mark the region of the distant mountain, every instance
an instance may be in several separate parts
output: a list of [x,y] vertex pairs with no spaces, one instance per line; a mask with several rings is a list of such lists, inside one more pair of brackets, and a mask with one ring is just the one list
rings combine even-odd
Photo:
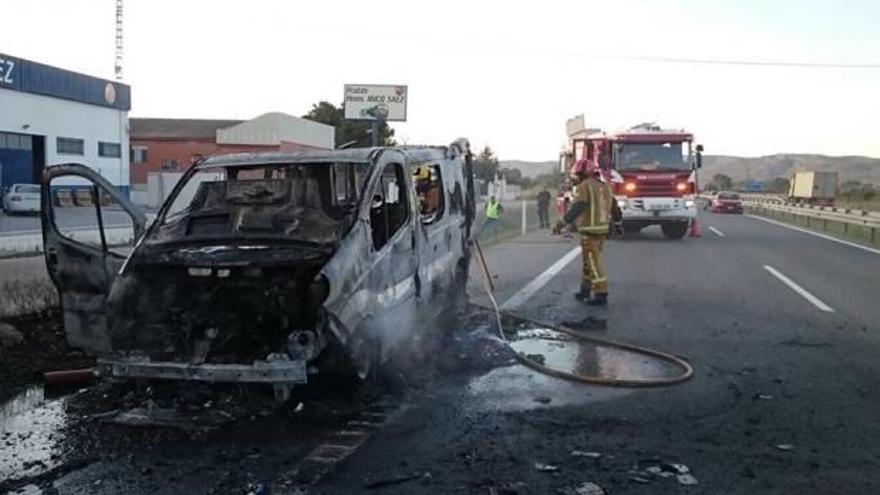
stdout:
[[700,182],[704,184],[709,182],[714,174],[721,173],[731,177],[735,182],[749,178],[761,181],[771,180],[778,177],[789,178],[797,171],[817,171],[838,172],[840,184],[849,180],[880,184],[880,159],[861,156],[831,156],[808,154],[776,154],[774,155],[751,158],[730,156],[710,155],[704,156],[703,167],[700,171]]
[[[703,167],[699,172],[701,185],[708,183],[717,172],[727,175],[735,182],[749,178],[761,181],[768,181],[778,177],[789,178],[797,171],[829,171],[838,172],[840,183],[851,180],[869,183],[880,184],[880,159],[862,156],[831,156],[811,154],[777,154],[761,157],[742,157],[718,155],[704,155]],[[545,161],[541,162],[514,160],[501,160],[500,168],[515,168],[520,170],[525,177],[532,177],[555,170],[558,164],[554,161]]]
[[499,165],[500,169],[509,168],[519,169],[523,176],[533,178],[539,175],[549,173],[554,171],[558,165],[558,162],[552,161],[546,161],[540,162],[532,161],[510,160],[500,160]]

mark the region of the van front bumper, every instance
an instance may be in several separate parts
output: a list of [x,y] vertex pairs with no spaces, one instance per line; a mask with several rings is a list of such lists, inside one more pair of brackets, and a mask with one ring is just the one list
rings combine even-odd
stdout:
[[146,357],[131,357],[98,359],[96,367],[96,375],[101,376],[197,381],[205,382],[256,383],[275,385],[294,385],[307,383],[307,369],[305,361],[290,360],[279,354],[273,354],[265,361],[255,361],[252,365],[240,364],[195,364],[172,361],[152,361]]

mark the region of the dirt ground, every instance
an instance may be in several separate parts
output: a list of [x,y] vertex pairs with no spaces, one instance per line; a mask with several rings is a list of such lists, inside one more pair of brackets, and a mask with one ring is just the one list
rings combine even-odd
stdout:
[[94,358],[80,351],[72,350],[68,345],[62,328],[60,312],[56,310],[48,310],[40,313],[3,319],[24,334],[24,340],[20,345],[8,348],[0,347],[0,401],[22,390],[26,385],[42,382],[42,372],[59,370],[88,368],[94,365]]

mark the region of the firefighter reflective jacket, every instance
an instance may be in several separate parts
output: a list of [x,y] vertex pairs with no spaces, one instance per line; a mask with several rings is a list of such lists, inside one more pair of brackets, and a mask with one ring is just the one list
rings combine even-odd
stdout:
[[592,177],[582,180],[578,185],[574,203],[564,218],[565,223],[574,223],[581,234],[607,235],[609,231],[609,226],[611,219],[614,197],[609,184]]

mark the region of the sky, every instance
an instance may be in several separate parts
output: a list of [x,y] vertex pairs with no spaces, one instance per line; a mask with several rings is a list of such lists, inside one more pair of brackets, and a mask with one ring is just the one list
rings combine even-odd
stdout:
[[[501,159],[555,160],[565,141],[565,119],[583,113],[589,126],[613,130],[648,121],[693,132],[709,154],[756,156],[781,152],[880,156],[880,3],[875,0],[667,0],[481,2],[472,0],[416,1],[126,0],[124,8],[124,81],[132,86],[132,116],[248,119],[268,111],[279,111],[301,116],[318,100],[342,103],[344,83],[406,84],[409,88],[408,122],[392,124],[400,141],[412,144],[444,144],[465,136],[476,146],[490,145]],[[113,78],[115,0],[0,0],[0,52],[102,77]],[[868,64],[874,67],[815,67],[672,62],[658,59],[837,64]]]

